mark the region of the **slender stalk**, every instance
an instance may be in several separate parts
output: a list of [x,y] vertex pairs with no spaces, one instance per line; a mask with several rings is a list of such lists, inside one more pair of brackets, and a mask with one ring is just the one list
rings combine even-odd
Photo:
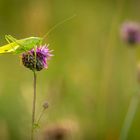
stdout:
[[[135,80],[134,84],[137,90],[136,91],[132,97],[130,101],[127,113],[125,117],[123,125],[121,131],[120,135],[120,139],[118,140],[127,140],[129,131],[131,127],[136,113],[139,103],[139,96],[140,90],[139,83],[137,83],[138,78],[137,76],[138,76],[136,72],[137,72],[136,69],[136,50],[134,49],[130,49],[132,50],[128,50],[130,51],[128,52],[132,66],[132,68],[134,68],[133,72],[135,76],[135,77],[137,80]],[[134,79],[129,80],[131,81]]]
[[138,96],[134,95],[136,96],[133,96],[130,102],[130,103],[127,114],[126,115],[124,123],[122,129],[120,137],[120,140],[126,140],[128,136],[129,131],[135,116],[137,108],[139,103],[139,100]]
[[36,100],[36,82],[37,76],[35,71],[33,72],[34,76],[34,80],[33,85],[34,90],[33,101],[32,114],[32,122],[31,135],[31,140],[34,140],[34,128],[35,118],[35,114]]
[[37,123],[38,125],[46,109],[43,109],[39,116],[38,121],[37,119]]

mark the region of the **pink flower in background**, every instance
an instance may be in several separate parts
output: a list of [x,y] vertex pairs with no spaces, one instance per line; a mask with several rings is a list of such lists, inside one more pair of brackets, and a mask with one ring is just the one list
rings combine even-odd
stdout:
[[121,30],[121,36],[124,41],[132,45],[135,44],[136,44],[140,43],[140,25],[138,23],[134,22],[126,22],[122,25]]

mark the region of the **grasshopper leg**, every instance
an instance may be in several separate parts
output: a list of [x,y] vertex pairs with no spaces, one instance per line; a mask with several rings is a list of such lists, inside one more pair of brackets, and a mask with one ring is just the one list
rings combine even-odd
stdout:
[[17,44],[17,45],[21,46],[24,51],[27,52],[28,51],[25,47],[25,46],[21,44],[18,40],[10,35],[6,35],[5,38],[6,36],[6,40],[10,41]]

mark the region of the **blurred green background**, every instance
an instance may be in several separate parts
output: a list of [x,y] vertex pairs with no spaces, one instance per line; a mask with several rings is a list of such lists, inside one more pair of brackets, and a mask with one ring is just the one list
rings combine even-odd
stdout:
[[[41,121],[41,127],[37,133],[40,140],[45,131],[52,125],[57,127],[58,124],[67,128],[73,136],[69,139],[76,140],[118,140],[125,116],[127,112],[130,101],[137,88],[136,77],[136,63],[139,59],[139,48],[129,48],[120,38],[119,33],[122,22],[129,20],[140,21],[139,8],[140,10],[140,1],[136,0],[0,0],[0,45],[6,44],[4,37],[5,34],[9,34],[19,39],[32,36],[42,36],[53,26],[57,23],[75,14],[76,14],[76,17],[55,29],[46,39],[46,43],[50,45],[50,49],[54,50],[54,56],[49,63],[49,69],[38,72],[37,87],[37,117],[41,110],[42,103],[47,100],[49,103],[49,107]],[[20,58],[16,55],[1,55],[0,60],[0,140],[28,140],[30,137],[30,131],[31,115],[33,91],[32,87],[33,83],[33,75],[31,71],[23,67],[20,62]],[[138,140],[140,137],[140,117],[139,106],[128,136],[128,140]]]

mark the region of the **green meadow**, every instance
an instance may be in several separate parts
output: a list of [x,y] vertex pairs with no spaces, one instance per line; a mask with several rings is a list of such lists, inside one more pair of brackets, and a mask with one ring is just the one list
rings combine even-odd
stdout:
[[[40,127],[36,132],[36,136],[38,140],[60,140],[62,139],[46,139],[42,137],[47,134],[47,130],[51,127],[64,127],[68,132],[68,140],[120,140],[120,135],[131,100],[138,91],[138,86],[136,74],[137,70],[137,65],[140,60],[140,45],[130,46],[123,41],[120,36],[120,29],[123,22],[130,21],[140,22],[140,1],[136,0],[0,0],[0,46],[7,44],[4,35],[9,34],[19,39],[35,36],[41,37],[55,25],[60,22],[69,17],[76,15],[75,17],[54,29],[45,39],[46,44],[50,44],[49,47],[53,52],[54,55],[49,62],[49,67],[37,73],[37,93],[36,116],[37,119],[42,109],[42,105],[44,101],[48,101],[49,107],[45,112],[40,122]],[[33,95],[33,73],[22,65],[21,60],[21,55],[4,54],[0,56],[0,140],[30,140],[31,124],[31,115]],[[140,106],[138,103],[128,134],[127,140],[136,140],[140,139]],[[67,138],[65,138],[61,140],[67,140]]]

